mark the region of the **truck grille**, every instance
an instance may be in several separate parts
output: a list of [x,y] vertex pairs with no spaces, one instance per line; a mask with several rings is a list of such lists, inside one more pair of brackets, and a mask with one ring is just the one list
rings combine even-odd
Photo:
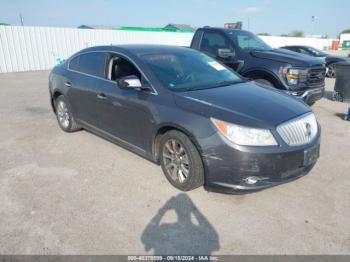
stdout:
[[293,146],[297,146],[307,144],[311,142],[316,136],[318,132],[318,128],[317,121],[313,113],[311,113],[292,120],[282,124],[277,127],[277,131],[282,138],[288,145]]
[[313,68],[309,70],[307,77],[307,83],[310,85],[318,85],[324,83],[325,80],[326,70],[324,67],[316,67],[318,68]]

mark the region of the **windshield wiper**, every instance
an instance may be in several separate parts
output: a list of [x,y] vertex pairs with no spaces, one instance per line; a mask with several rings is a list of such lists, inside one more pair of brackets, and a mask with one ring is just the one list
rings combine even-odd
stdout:
[[205,88],[214,88],[228,86],[241,83],[245,81],[242,80],[237,80],[233,81],[226,81],[220,82],[216,84],[211,85]]

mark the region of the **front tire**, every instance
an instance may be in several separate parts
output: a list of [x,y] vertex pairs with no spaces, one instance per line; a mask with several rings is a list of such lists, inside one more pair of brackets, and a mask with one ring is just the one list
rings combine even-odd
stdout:
[[167,179],[173,186],[182,191],[189,191],[204,185],[204,170],[202,160],[197,149],[190,139],[184,134],[176,130],[172,130],[163,135],[160,142],[160,161],[162,169]]
[[81,129],[81,128],[76,122],[73,116],[69,105],[66,99],[63,95],[61,95],[55,99],[55,110],[58,123],[61,129],[66,132],[74,132]]
[[336,73],[335,64],[333,63],[331,64],[329,64],[327,68],[327,72],[326,76],[329,78],[334,78],[336,77]]

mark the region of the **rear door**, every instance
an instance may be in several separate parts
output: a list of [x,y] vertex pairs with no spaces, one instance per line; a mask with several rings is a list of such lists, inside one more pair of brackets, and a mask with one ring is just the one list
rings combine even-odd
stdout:
[[68,66],[69,70],[69,82],[65,84],[70,86],[68,93],[68,99],[71,105],[74,115],[77,119],[94,126],[99,127],[99,119],[100,111],[99,113],[96,106],[98,101],[97,95],[98,95],[97,85],[99,79],[104,78],[105,72],[106,54],[103,52],[89,52],[87,53],[81,54],[75,57],[70,61]]

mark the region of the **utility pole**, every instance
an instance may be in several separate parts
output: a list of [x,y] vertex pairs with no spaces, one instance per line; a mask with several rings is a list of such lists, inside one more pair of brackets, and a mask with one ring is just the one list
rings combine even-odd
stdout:
[[20,22],[21,26],[24,26],[24,22],[22,14],[21,13],[19,14]]
[[250,31],[250,17],[248,15],[248,31]]
[[314,33],[315,29],[315,22],[317,18],[317,17],[313,15],[311,18],[312,25],[311,23],[312,27],[312,30],[311,35],[315,35],[315,31]]

